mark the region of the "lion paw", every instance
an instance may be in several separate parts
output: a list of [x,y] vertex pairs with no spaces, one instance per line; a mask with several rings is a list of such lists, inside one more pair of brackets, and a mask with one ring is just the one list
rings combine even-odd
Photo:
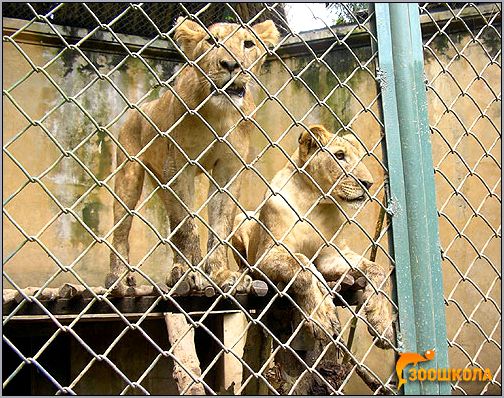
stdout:
[[323,309],[319,309],[313,316],[313,318],[320,326],[320,327],[313,321],[313,333],[315,337],[319,340],[327,340],[330,338],[335,338],[339,335],[341,331],[341,327],[337,313],[335,308],[327,308]]
[[392,324],[385,331],[383,326],[373,325],[375,327],[368,326],[368,330],[371,335],[377,338],[375,344],[378,348],[385,349],[389,349],[393,348],[393,344],[395,343],[395,335]]
[[175,286],[179,280],[183,278],[182,282],[180,282],[176,290],[180,294],[186,294],[192,291],[198,291],[203,289],[204,279],[200,272],[195,271],[191,271],[186,274],[189,267],[181,264],[174,264],[169,275],[167,276],[166,280],[166,284],[171,287]]
[[318,304],[321,303],[313,314],[312,317],[315,322],[311,322],[314,336],[319,340],[326,340],[337,337],[341,331],[341,327],[336,308],[330,296],[324,296],[323,290],[319,288],[318,284],[314,284],[311,295],[309,296],[305,296],[307,300],[305,304],[307,304],[308,314],[311,314]]
[[253,281],[251,275],[246,275],[242,277],[242,273],[234,271],[227,271],[224,279],[219,285],[223,291],[228,292],[231,288],[231,287],[235,285],[237,281],[241,277],[240,281],[236,287],[235,291],[239,293],[244,293],[249,291]]
[[[115,296],[126,296],[130,294],[131,288],[136,286],[136,280],[134,276],[129,274],[124,278],[112,289],[111,294]],[[105,282],[105,288],[107,289],[111,287],[117,280],[119,276],[113,273],[109,273],[106,277]]]
[[376,344],[379,348],[386,349],[390,349],[395,342],[395,336],[393,324],[395,317],[394,313],[387,299],[382,296],[373,295],[369,302],[365,307],[366,318],[368,322],[368,330],[371,335],[377,338]]

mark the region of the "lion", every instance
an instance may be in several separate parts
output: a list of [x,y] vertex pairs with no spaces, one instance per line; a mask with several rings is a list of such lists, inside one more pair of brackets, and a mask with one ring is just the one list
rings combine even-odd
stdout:
[[363,292],[364,308],[369,330],[377,339],[377,346],[388,349],[394,341],[393,322],[394,316],[391,304],[381,289],[390,289],[386,268],[353,252],[346,245],[340,249],[326,243],[333,240],[345,220],[343,212],[359,208],[366,201],[368,190],[373,183],[372,175],[362,162],[365,151],[353,135],[336,136],[320,125],[314,125],[300,135],[298,148],[286,166],[275,175],[270,185],[272,192],[261,207],[257,221],[252,219],[254,212],[237,215],[235,219],[235,232],[232,242],[236,260],[242,269],[246,267],[245,260],[259,274],[263,274],[273,283],[285,286],[290,283],[294,300],[313,321],[307,323],[316,339],[324,341],[339,334],[340,328],[335,307],[325,281],[338,281],[346,272],[355,277],[365,275],[368,280]]
[[[119,295],[128,294],[128,287],[136,284],[129,265],[129,237],[134,209],[141,195],[145,173],[162,187],[161,197],[168,214],[172,237],[169,243],[174,253],[174,264],[166,282],[171,286],[184,275],[193,289],[201,289],[203,281],[200,272],[188,270],[203,263],[200,268],[219,286],[235,283],[241,274],[229,270],[226,245],[220,243],[230,235],[236,210],[234,202],[240,195],[240,172],[248,156],[249,138],[253,124],[249,117],[255,108],[251,90],[254,75],[258,75],[268,49],[278,44],[280,34],[271,19],[248,28],[234,23],[217,23],[206,29],[192,21],[180,16],[173,37],[189,61],[179,72],[172,87],[158,99],[141,106],[141,112],[131,111],[119,134],[118,140],[122,147],[117,152],[117,165],[129,159],[115,176],[115,193],[121,199],[114,201],[113,209],[114,229],[109,273],[104,284]],[[203,261],[194,214],[195,176],[203,172],[210,181],[208,212],[209,233],[207,259]],[[252,279],[247,275],[240,280],[240,286],[250,284]]]

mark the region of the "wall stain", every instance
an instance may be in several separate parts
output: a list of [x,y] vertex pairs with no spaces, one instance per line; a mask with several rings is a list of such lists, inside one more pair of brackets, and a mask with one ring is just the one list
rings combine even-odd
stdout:
[[[361,74],[366,72],[359,70],[344,84],[340,84],[346,80],[355,69],[359,68],[359,64],[354,56],[346,56],[342,50],[328,53],[324,59],[328,66],[327,67],[321,63],[314,63],[307,70],[302,73],[301,77],[307,86],[312,90],[319,100],[326,98],[325,102],[337,117],[334,116],[328,109],[323,106],[319,107],[320,117],[320,122],[331,128],[335,132],[341,129],[350,122],[354,115],[356,110],[352,108],[352,102],[353,96],[348,88],[355,90],[361,80]],[[299,57],[294,61],[295,65],[294,74],[299,74],[304,67],[310,62],[311,58],[307,57]],[[370,55],[370,51],[369,47],[356,49],[353,51],[358,59],[369,59]],[[297,90],[308,92],[300,82],[296,82],[295,85]]]

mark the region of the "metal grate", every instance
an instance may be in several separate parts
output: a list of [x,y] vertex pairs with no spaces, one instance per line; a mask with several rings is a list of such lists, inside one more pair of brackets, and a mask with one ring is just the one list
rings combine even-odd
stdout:
[[[67,4],[63,7],[58,7],[58,4],[41,2],[39,3],[5,3],[2,9],[3,17],[31,20],[38,15],[48,15],[53,24],[77,28],[94,29],[102,24],[109,24],[114,21],[113,28],[115,33],[119,33],[152,38],[156,36],[159,31],[166,33],[173,27],[177,18],[185,14],[184,10],[193,13],[204,10],[198,14],[201,21],[208,26],[218,22],[236,22],[236,15],[246,22],[260,13],[261,15],[255,20],[259,22],[269,19],[273,19],[284,33],[286,27],[282,22],[285,18],[282,4],[275,6],[276,12],[271,14],[260,4],[249,3],[245,8],[239,3],[232,3],[228,5],[220,3],[183,3],[183,7],[176,3],[146,3],[141,6],[142,11],[136,8],[131,8],[128,3],[105,3]],[[127,16],[115,21],[115,16],[126,12]],[[270,6],[274,3],[265,3]]]
[[494,381],[485,383],[453,382],[453,393],[472,394],[501,393],[501,259],[499,249],[501,238],[500,210],[501,206],[501,47],[501,5],[496,3],[482,5],[460,4],[455,9],[451,3],[446,5],[445,17],[441,20],[431,14],[429,4],[424,5],[421,10],[435,24],[435,28],[427,37],[424,44],[430,123],[432,134],[443,270],[447,311],[450,366],[455,368],[476,367],[490,370],[495,374]]
[[[297,34],[291,29],[282,3],[136,3],[106,4],[42,3],[11,5],[3,8],[5,16],[23,20],[4,20],[4,120],[4,268],[4,350],[9,359],[3,378],[4,392],[101,394],[397,394],[395,355],[402,348],[394,333],[397,308],[391,285],[394,259],[389,246],[391,208],[386,199],[388,173],[378,85],[376,37],[371,28],[375,13],[342,4],[344,24]],[[492,369],[495,379],[475,392],[484,394],[500,387],[500,366],[493,368],[494,351],[500,352],[500,273],[494,245],[501,242],[498,215],[500,174],[499,129],[500,82],[486,75],[500,65],[500,8],[445,5],[442,11],[421,5],[429,35],[425,47],[430,111],[437,184],[448,322],[452,360]],[[475,114],[461,116],[457,103],[461,98],[473,105]],[[475,351],[464,340],[467,327],[479,334]],[[473,150],[463,147],[471,137],[483,151],[472,162]],[[487,232],[474,237],[470,225],[482,221]],[[445,99],[444,80],[449,78],[456,94]],[[46,322],[35,337],[26,322]],[[460,299],[469,287],[477,292],[475,302]],[[466,61],[475,75],[469,78],[457,68]],[[462,243],[462,251],[475,250],[461,260],[454,247]],[[68,359],[55,362],[53,352],[68,352]],[[462,127],[450,139],[453,116]],[[455,382],[454,391],[471,392],[470,387]],[[167,335],[159,334],[159,319],[166,323]],[[489,272],[472,274],[482,262]],[[85,326],[91,324],[102,332],[98,337]],[[466,210],[454,218],[459,206],[462,199]],[[488,96],[481,102],[480,84]],[[114,327],[98,329],[113,319]],[[231,20],[233,25],[211,24]],[[178,391],[162,390],[170,384]]]

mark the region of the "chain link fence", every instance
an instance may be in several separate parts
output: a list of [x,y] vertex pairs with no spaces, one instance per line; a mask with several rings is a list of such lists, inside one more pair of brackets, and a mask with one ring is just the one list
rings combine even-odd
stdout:
[[[180,3],[146,3],[141,5],[141,10],[131,8],[128,3],[119,3],[105,4],[101,3],[73,4],[67,4],[56,12],[50,12],[59,5],[52,3],[38,2],[40,3],[6,3],[3,7],[3,17],[31,20],[36,15],[47,15],[53,24],[91,30],[98,28],[102,31],[108,31],[99,24],[108,24],[114,21],[114,32],[152,38],[157,36],[159,31],[166,33],[173,27],[177,18],[186,14],[186,10],[191,13],[198,13],[198,18],[207,26],[219,22],[236,22],[237,14],[246,22],[260,13],[256,21],[261,22],[268,19],[273,19],[283,32],[286,28],[285,22],[285,14],[282,5],[275,5],[276,13],[271,13],[260,4],[249,3],[245,7],[238,3],[223,4],[219,3],[184,3],[181,7]],[[115,21],[116,16],[125,12],[125,17]],[[275,3],[265,3],[270,6]]]
[[501,4],[446,4],[442,20],[430,11],[431,5],[427,3],[420,10],[434,25],[427,33],[424,44],[425,66],[428,92],[429,120],[432,136],[444,284],[447,313],[450,367],[470,367],[489,368],[496,376],[493,383],[453,382],[453,393],[472,394],[500,393],[501,389],[501,256],[499,247],[501,243],[501,71]]
[[[375,13],[342,3],[337,25],[308,8],[302,9],[323,27],[300,33],[292,29],[290,4],[248,3],[11,4],[4,11],[4,151],[3,390],[13,394],[397,394],[396,355],[401,349],[395,331],[396,300],[392,280],[394,260],[389,244],[391,229],[386,198],[388,174],[376,63],[376,37],[371,27]],[[438,202],[451,366],[491,368],[494,379],[486,384],[453,383],[454,393],[495,393],[500,391],[500,229],[500,8],[495,5],[420,4]]]

